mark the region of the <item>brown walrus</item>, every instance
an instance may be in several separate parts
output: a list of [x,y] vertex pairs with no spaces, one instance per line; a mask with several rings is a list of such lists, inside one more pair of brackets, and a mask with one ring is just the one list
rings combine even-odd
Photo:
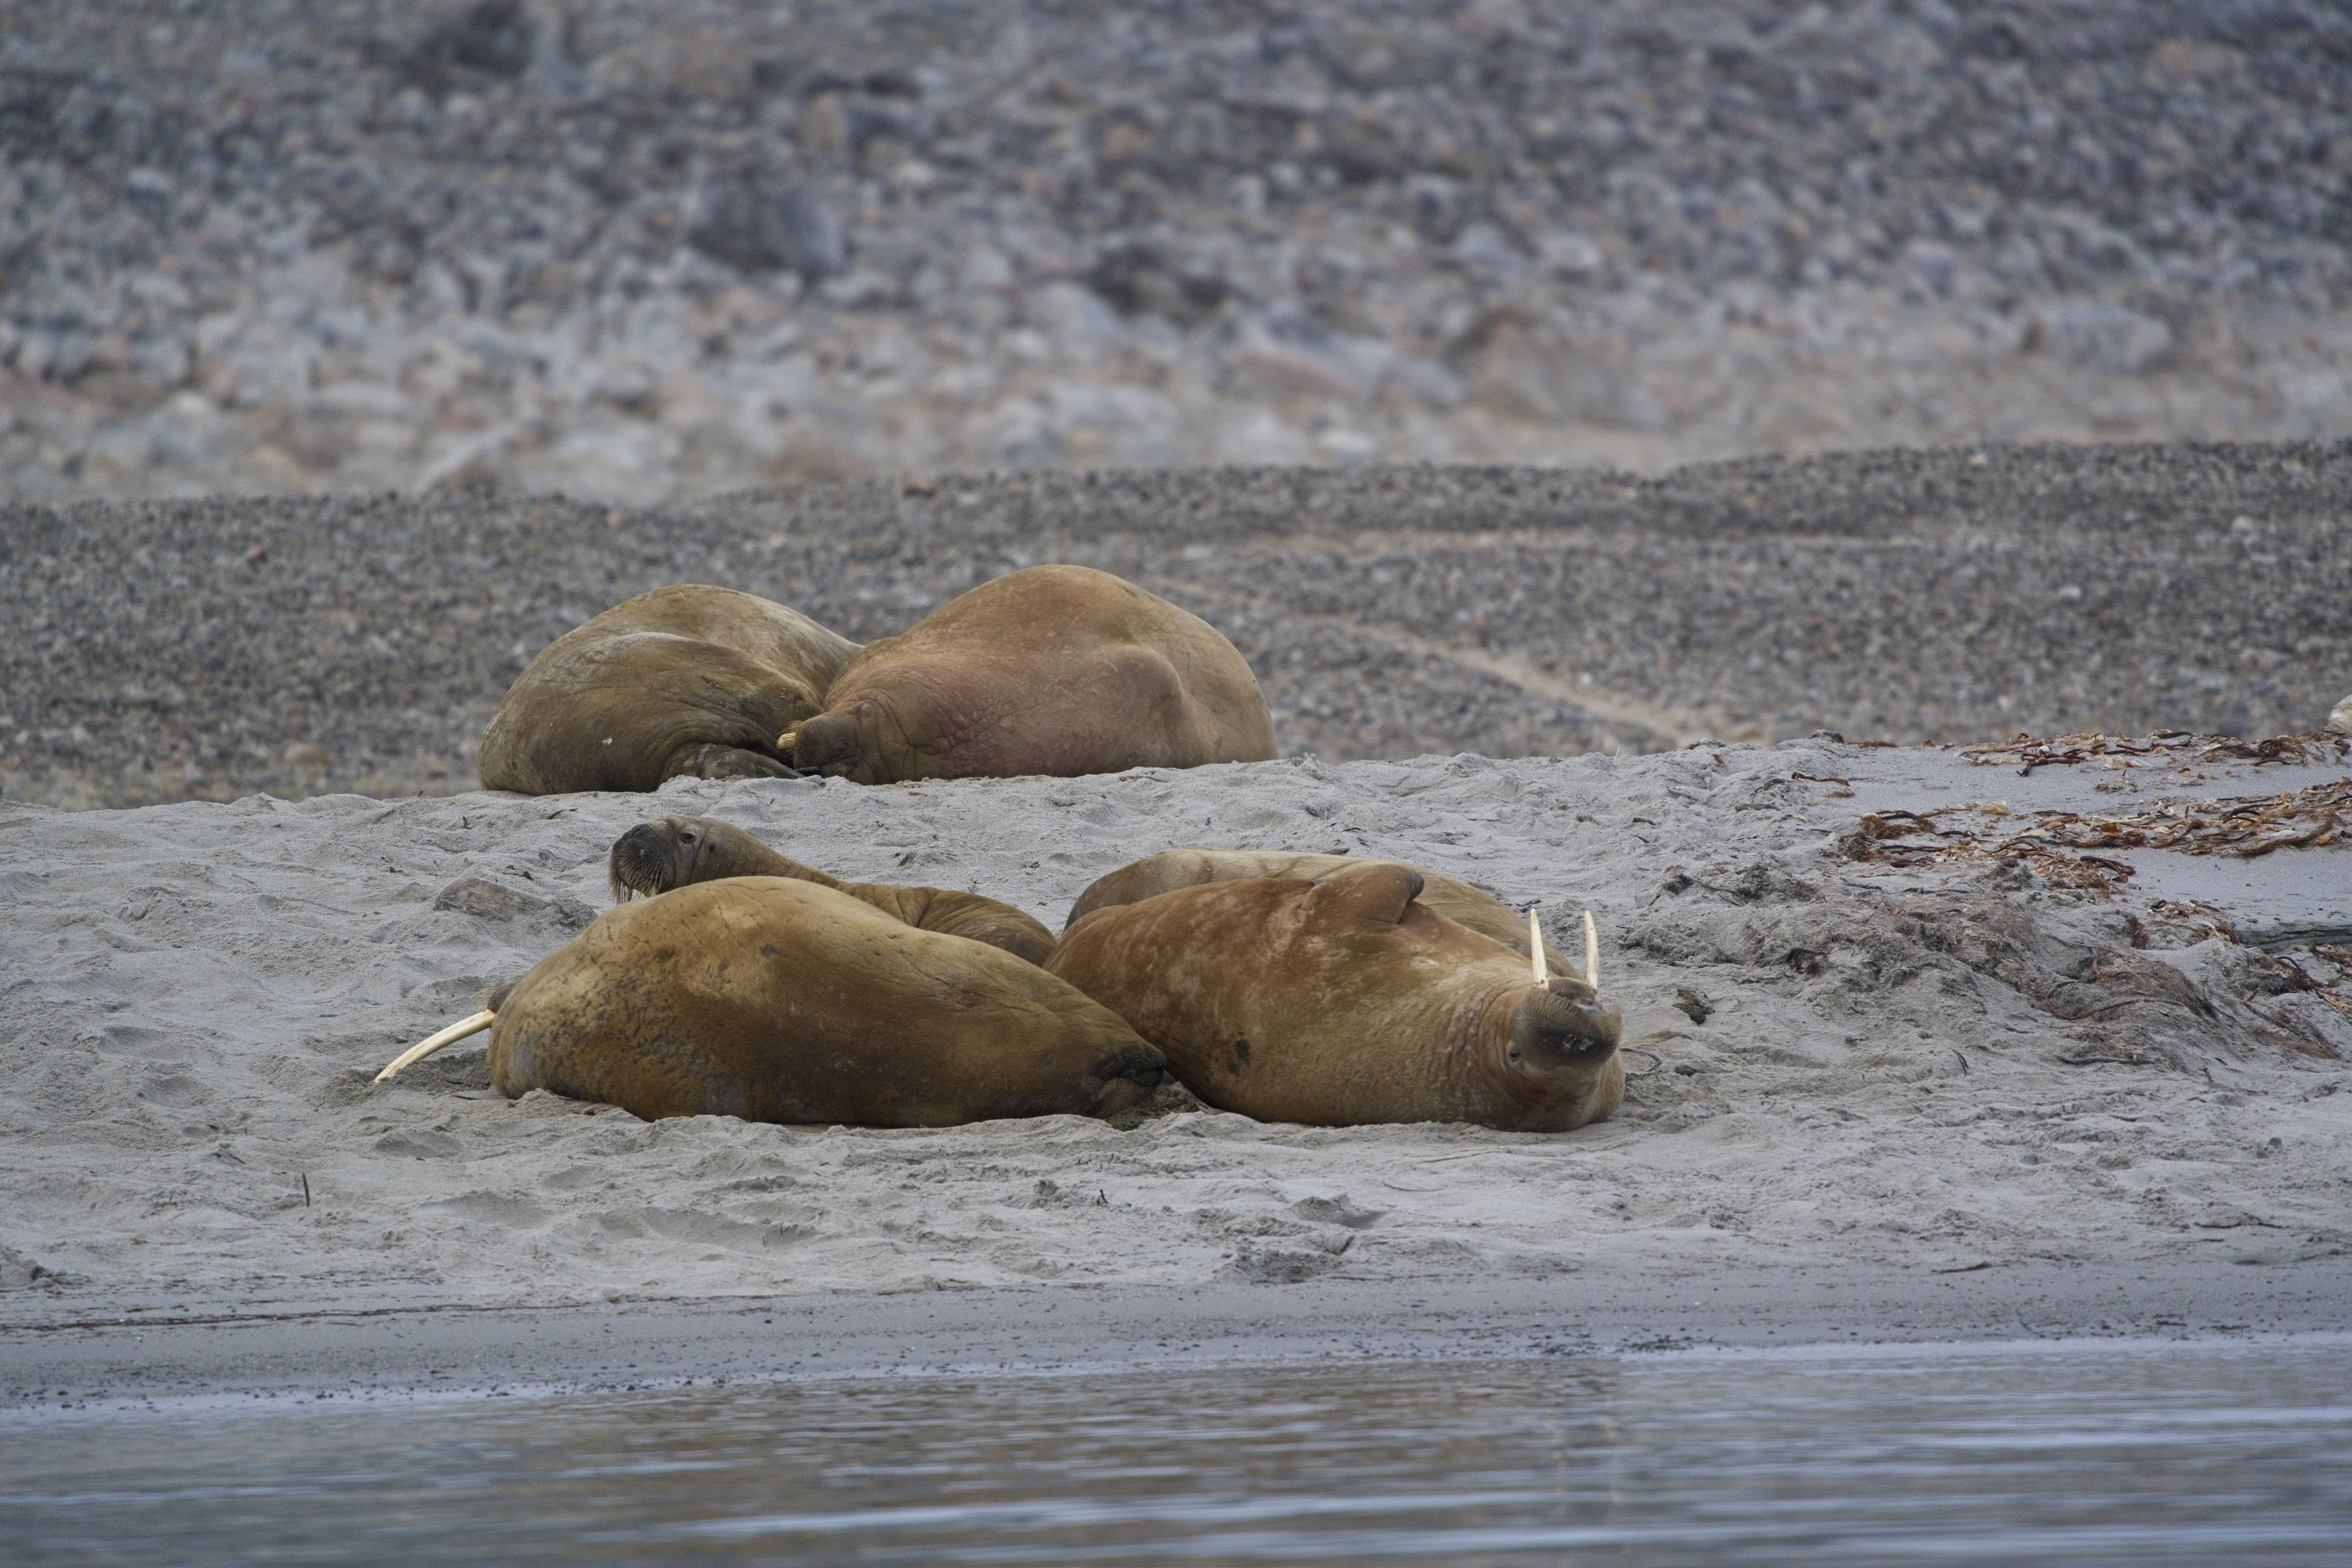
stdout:
[[1364,862],[1318,882],[1266,879],[1204,883],[1087,914],[1067,931],[1045,967],[1121,1016],[1165,1055],[1171,1070],[1204,1102],[1263,1120],[1334,1125],[1433,1121],[1474,1122],[1506,1130],[1562,1131],[1612,1114],[1623,1094],[1620,1015],[1582,981],[1548,976],[1543,966],[1417,902],[1425,879],[1403,865]]
[[[1065,929],[1097,909],[1135,903],[1166,891],[1209,882],[1263,878],[1317,880],[1370,862],[1343,855],[1189,847],[1161,851],[1098,879],[1081,894],[1066,920]],[[1511,947],[1524,957],[1532,956],[1527,919],[1487,890],[1423,868],[1409,867],[1423,878],[1419,904]],[[1547,943],[1548,969],[1557,971],[1569,969],[1560,953]]]
[[825,697],[824,710],[782,739],[795,767],[869,784],[925,778],[1080,774],[1271,759],[1277,753],[1269,711],[1247,663],[1227,639],[1202,620],[1113,575],[1080,566],[1053,565],[1017,571],[950,600],[906,633],[869,644],[843,667]]
[[608,864],[611,889],[617,902],[637,893],[655,895],[691,884],[742,876],[786,877],[848,894],[916,928],[967,937],[1041,964],[1055,941],[1044,924],[1018,909],[975,893],[936,889],[846,882],[785,857],[733,825],[708,817],[666,817],[633,826],[613,845]]
[[1164,1060],[1116,1016],[1041,969],[986,944],[917,928],[845,893],[791,878],[739,878],[694,885],[614,909],[516,982],[484,1012],[404,1053],[378,1079],[486,1026],[493,1084],[510,1099],[533,1089],[615,1104],[644,1119],[717,1113],[782,1123],[941,1127],[985,1119],[1060,1113],[1108,1116],[1141,1101],[1163,1080]]
[[858,647],[805,616],[765,599],[716,586],[683,584],[656,589],[605,611],[541,649],[515,681],[484,731],[477,768],[485,787],[536,795],[593,790],[651,792],[671,776],[731,778],[796,775],[775,743],[779,731],[819,711],[832,679]]

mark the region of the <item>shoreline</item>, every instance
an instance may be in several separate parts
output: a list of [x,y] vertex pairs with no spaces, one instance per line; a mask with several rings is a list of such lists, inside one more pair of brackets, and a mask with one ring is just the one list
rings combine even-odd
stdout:
[[2250,1340],[2345,1333],[2352,1258],[2267,1268],[2169,1260],[2074,1265],[2021,1264],[1950,1273],[1808,1265],[1728,1268],[1705,1275],[1601,1262],[1551,1279],[1315,1281],[1287,1286],[1224,1282],[1176,1287],[1076,1287],[710,1299],[553,1309],[323,1306],[296,1314],[104,1324],[71,1322],[0,1326],[0,1415],[58,1414],[60,1391],[77,1406],[246,1396],[563,1394],[739,1383],[879,1377],[1139,1373],[1349,1361],[1499,1359],[1717,1350],[2136,1340]]

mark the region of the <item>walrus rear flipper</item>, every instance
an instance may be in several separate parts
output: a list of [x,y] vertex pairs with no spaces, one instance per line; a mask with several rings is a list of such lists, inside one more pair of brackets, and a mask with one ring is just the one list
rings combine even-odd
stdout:
[[767,777],[791,779],[803,776],[799,771],[778,759],[744,747],[705,742],[683,746],[669,758],[662,775],[664,780],[683,776],[712,780],[723,780]]

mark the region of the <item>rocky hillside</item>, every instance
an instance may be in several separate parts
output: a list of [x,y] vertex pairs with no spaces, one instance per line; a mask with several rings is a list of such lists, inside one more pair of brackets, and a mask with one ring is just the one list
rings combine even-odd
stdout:
[[2352,425],[2352,14],[2323,0],[1265,0],[1156,4],[541,0],[234,0],[8,1],[0,30],[0,488],[20,498],[425,487],[480,480],[633,502],[874,471],[1433,458],[1659,467],[1697,457],[1973,440],[2342,437]]

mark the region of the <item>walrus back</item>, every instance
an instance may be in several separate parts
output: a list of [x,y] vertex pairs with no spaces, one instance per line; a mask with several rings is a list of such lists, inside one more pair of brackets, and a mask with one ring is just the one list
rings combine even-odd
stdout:
[[1113,1014],[1025,961],[981,942],[912,927],[847,894],[791,879],[741,878],[695,885],[614,909],[518,982],[499,1011],[489,1044],[494,1083],[510,1098],[532,1088],[618,1104],[644,1118],[721,1113],[777,1122],[923,1126],[1051,1113],[1109,1114],[1143,1097],[1160,1080],[1160,1057]]
[[794,765],[877,784],[920,778],[1086,774],[1144,766],[1181,767],[1270,759],[1277,753],[1270,714],[1249,665],[1227,639],[1199,617],[1108,574],[1076,566],[1047,566],[1014,573],[961,595],[904,634],[870,644],[845,666],[824,700],[826,712],[798,731]]
[[684,584],[654,590],[606,611],[542,648],[512,685],[483,734],[477,768],[485,787],[537,795],[584,790],[649,791],[692,763],[698,749],[709,747],[770,760],[747,765],[783,772],[777,735],[818,710],[830,682],[857,647],[805,616],[767,600],[715,586]]
[[[1064,930],[1095,910],[1134,903],[1160,893],[1211,882],[1259,878],[1320,880],[1369,862],[1360,858],[1303,852],[1235,850],[1208,847],[1180,847],[1160,852],[1106,875],[1086,888],[1070,910]],[[1526,956],[1530,951],[1526,918],[1487,890],[1424,868],[1413,868],[1425,879],[1419,903]],[[1546,943],[1547,960],[1556,972],[1570,968],[1558,950]]]

